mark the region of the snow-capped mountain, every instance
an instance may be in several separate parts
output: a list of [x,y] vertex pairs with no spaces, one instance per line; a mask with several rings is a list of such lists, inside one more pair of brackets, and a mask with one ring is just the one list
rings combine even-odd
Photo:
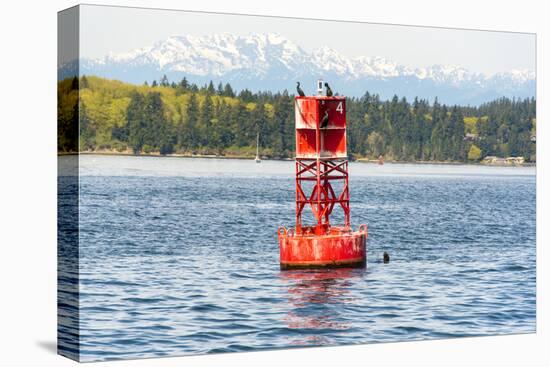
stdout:
[[435,65],[424,68],[411,68],[381,57],[362,56],[351,59],[328,47],[323,47],[308,53],[299,46],[278,34],[269,33],[240,36],[228,34],[174,36],[148,47],[139,48],[126,53],[110,54],[101,59],[80,59],[80,74],[96,75],[136,83],[160,79],[164,73],[171,80],[178,81],[185,76],[189,81],[201,84],[211,81],[229,83],[237,90],[247,88],[253,91],[264,90],[278,91],[286,89],[294,91],[295,81],[301,81],[306,92],[313,93],[314,82],[320,78],[330,82],[334,90],[349,96],[361,96],[367,91],[381,94],[381,98],[391,98],[394,94],[412,99],[416,96],[432,99],[437,97],[445,103],[477,104],[503,96],[514,97],[530,97],[535,95],[535,73],[528,70],[514,70],[489,76],[471,72],[459,66],[451,65]]

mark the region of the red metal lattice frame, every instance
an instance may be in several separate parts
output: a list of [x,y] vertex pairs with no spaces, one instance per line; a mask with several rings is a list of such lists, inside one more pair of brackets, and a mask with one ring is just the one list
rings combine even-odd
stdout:
[[[328,101],[337,101],[342,109],[335,108],[336,110],[330,113],[338,112],[344,115],[337,115],[343,125],[345,143],[345,98],[337,97],[304,97],[307,100],[316,102],[312,105],[307,105],[308,114],[301,110],[298,100],[303,100],[303,97],[296,97],[296,110],[302,120],[306,121],[310,113],[315,118],[313,129],[315,138],[314,146],[311,152],[313,156],[307,157],[296,157],[296,233],[302,233],[304,229],[308,231],[313,230],[315,234],[326,234],[330,229],[330,216],[336,204],[343,208],[345,229],[350,229],[349,187],[348,182],[348,160],[338,155],[343,152],[337,151],[324,151],[324,154],[330,153],[331,157],[321,157],[323,135],[324,139],[328,139],[327,130],[320,128],[320,119],[322,115],[322,108],[327,108]],[[302,216],[306,207],[311,208],[316,224],[312,227],[303,225]],[[333,181],[343,181],[342,190],[337,194],[334,189]],[[310,192],[306,194],[304,190],[304,182],[314,182]],[[300,138],[298,132],[304,126],[297,127],[296,138],[296,148],[298,152]]]
[[[299,234],[303,228],[302,215],[306,206],[310,207],[316,221],[315,233],[324,233],[330,228],[330,215],[337,203],[342,207],[344,215],[344,224],[347,229],[350,225],[349,189],[348,180],[348,161],[323,160],[319,159],[314,160],[296,159],[296,230]],[[337,196],[331,183],[336,180],[343,180],[343,187],[341,192]],[[315,183],[308,196],[304,191],[303,182],[311,181]]]

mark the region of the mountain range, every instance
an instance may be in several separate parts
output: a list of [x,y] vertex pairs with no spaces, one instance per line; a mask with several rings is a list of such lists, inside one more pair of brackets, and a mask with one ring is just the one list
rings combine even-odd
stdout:
[[[294,93],[295,81],[300,81],[307,94],[314,94],[315,80],[322,79],[328,81],[334,91],[347,96],[361,96],[367,91],[380,94],[383,99],[388,99],[395,95],[411,99],[417,96],[431,100],[436,97],[441,101],[448,104],[477,105],[503,96],[524,98],[535,96],[535,72],[528,70],[512,70],[492,75],[472,72],[462,67],[454,65],[434,65],[423,68],[412,68],[381,57],[365,56],[350,58],[327,46],[309,52],[279,34],[269,33],[254,33],[243,36],[224,33],[202,36],[188,35],[170,37],[151,46],[140,48],[124,53],[110,54],[98,59],[84,58],[80,60],[80,74],[93,75],[140,84],[146,81],[159,80],[164,74],[172,81],[178,81],[185,77],[191,82],[201,85],[211,80],[215,83],[230,83],[235,90],[247,88],[252,91],[281,91],[286,89]],[[68,73],[72,65],[64,65]]]

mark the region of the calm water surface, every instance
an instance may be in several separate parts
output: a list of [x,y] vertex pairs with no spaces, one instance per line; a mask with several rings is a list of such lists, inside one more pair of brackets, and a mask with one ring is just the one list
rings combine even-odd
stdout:
[[[379,165],[354,163],[350,164],[351,212],[353,225],[369,224],[367,270],[280,271],[276,232],[278,225],[294,225],[294,162],[203,159],[83,156],[81,160],[80,201],[80,309],[81,357],[84,361],[314,346],[434,339],[452,337],[535,332],[536,249],[535,244],[535,169],[452,165]],[[384,250],[391,254],[389,265],[380,261]]]

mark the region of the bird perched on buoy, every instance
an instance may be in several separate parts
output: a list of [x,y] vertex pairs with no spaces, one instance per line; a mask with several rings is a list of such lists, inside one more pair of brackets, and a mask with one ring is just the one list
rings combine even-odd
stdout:
[[390,257],[388,253],[386,252],[384,252],[383,255],[383,263],[389,263],[390,261]]
[[328,110],[325,110],[325,112],[320,124],[320,128],[326,128],[327,126],[329,121],[329,117]]
[[297,82],[297,87],[296,87],[298,95],[302,97],[306,96],[305,95],[305,94],[301,87],[300,86],[300,82]]
[[333,96],[333,93],[328,83],[326,81],[324,84],[326,88],[326,96],[330,97]]

